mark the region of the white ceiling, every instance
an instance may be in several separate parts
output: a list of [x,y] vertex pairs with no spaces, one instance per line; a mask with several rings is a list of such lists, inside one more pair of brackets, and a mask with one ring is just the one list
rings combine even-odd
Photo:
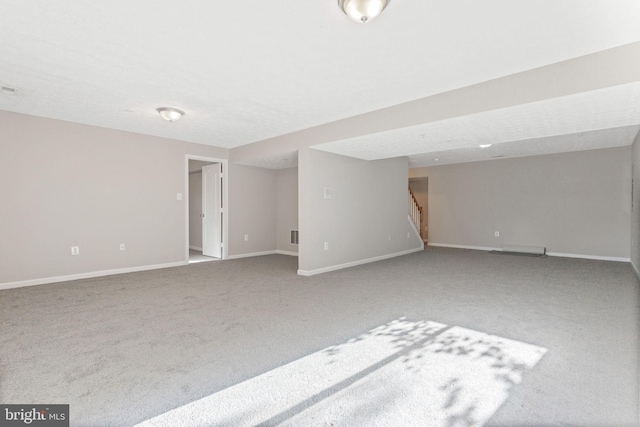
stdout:
[[[426,166],[435,164],[435,158],[439,158],[440,164],[457,162],[460,149],[466,149],[465,161],[485,160],[487,151],[480,148],[481,144],[500,144],[503,154],[520,155],[504,149],[512,143],[535,139],[536,143],[514,145],[523,151],[521,155],[529,155],[628,145],[632,143],[640,127],[640,97],[640,82],[536,102],[475,114],[350,139],[321,144],[315,148],[367,160],[373,160],[399,156],[409,156],[412,166]],[[568,138],[558,138],[570,134],[576,135],[571,144],[566,144]],[[432,155],[447,152],[454,156]],[[594,132],[593,137],[581,137],[590,132]],[[476,157],[470,155],[474,152],[478,153]]]
[[[232,148],[588,54],[640,40],[640,3],[636,0],[556,0],[416,1],[394,0],[378,19],[363,26],[352,22],[338,9],[336,0],[267,2],[263,0],[227,1],[112,0],[108,2],[4,0],[0,17],[0,85],[17,89],[14,95],[0,94],[0,109],[228,148]],[[637,85],[627,91],[588,94],[590,103],[605,101],[610,108],[580,109],[585,103],[577,96],[461,118],[326,144],[322,149],[364,158],[379,158],[409,155],[413,165],[429,163],[423,153],[465,150],[477,142],[490,140],[503,146],[521,141],[537,141],[540,147],[554,146],[548,138],[597,131],[601,141],[605,129],[639,125]],[[173,123],[162,121],[154,109],[165,105],[186,111],[184,119]],[[283,167],[296,156],[290,151],[263,161],[263,166]],[[630,117],[615,114],[624,103],[631,103]],[[633,126],[624,131],[612,130],[617,137],[632,134]],[[542,153],[528,147],[529,154]],[[554,120],[562,113],[565,121]]]

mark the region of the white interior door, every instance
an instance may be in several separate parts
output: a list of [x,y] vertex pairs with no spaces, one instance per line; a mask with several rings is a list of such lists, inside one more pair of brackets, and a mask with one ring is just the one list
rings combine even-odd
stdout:
[[214,164],[202,167],[202,209],[203,255],[218,258],[222,258],[221,207],[221,164]]

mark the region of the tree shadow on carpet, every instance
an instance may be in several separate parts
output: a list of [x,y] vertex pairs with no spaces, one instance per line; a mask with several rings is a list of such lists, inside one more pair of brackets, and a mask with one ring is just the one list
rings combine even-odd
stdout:
[[484,425],[507,398],[511,389],[522,381],[524,374],[535,366],[547,349],[457,326],[452,327],[433,321],[412,321],[400,318],[351,339],[346,342],[315,353],[147,421],[141,425],[311,426],[348,426],[423,425],[451,427]]

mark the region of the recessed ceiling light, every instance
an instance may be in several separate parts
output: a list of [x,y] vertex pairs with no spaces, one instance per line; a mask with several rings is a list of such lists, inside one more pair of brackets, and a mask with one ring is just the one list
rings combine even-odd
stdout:
[[158,113],[163,117],[161,118],[163,118],[168,121],[176,121],[180,119],[185,113],[183,111],[173,108],[167,107],[157,108]]
[[439,158],[435,158],[434,161],[437,161],[435,162],[439,161]]
[[480,148],[488,148],[492,146],[492,144],[482,144],[481,143]]

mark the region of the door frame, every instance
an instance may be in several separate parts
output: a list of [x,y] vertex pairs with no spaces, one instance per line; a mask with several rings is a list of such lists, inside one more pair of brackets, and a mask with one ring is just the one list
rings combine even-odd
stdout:
[[185,219],[184,223],[185,253],[185,262],[188,263],[189,259],[189,173],[189,160],[196,160],[214,163],[220,163],[222,167],[222,171],[221,175],[222,179],[222,231],[222,257],[219,259],[226,259],[228,256],[228,172],[228,160],[217,158],[187,154],[185,157],[185,188],[184,207]]

